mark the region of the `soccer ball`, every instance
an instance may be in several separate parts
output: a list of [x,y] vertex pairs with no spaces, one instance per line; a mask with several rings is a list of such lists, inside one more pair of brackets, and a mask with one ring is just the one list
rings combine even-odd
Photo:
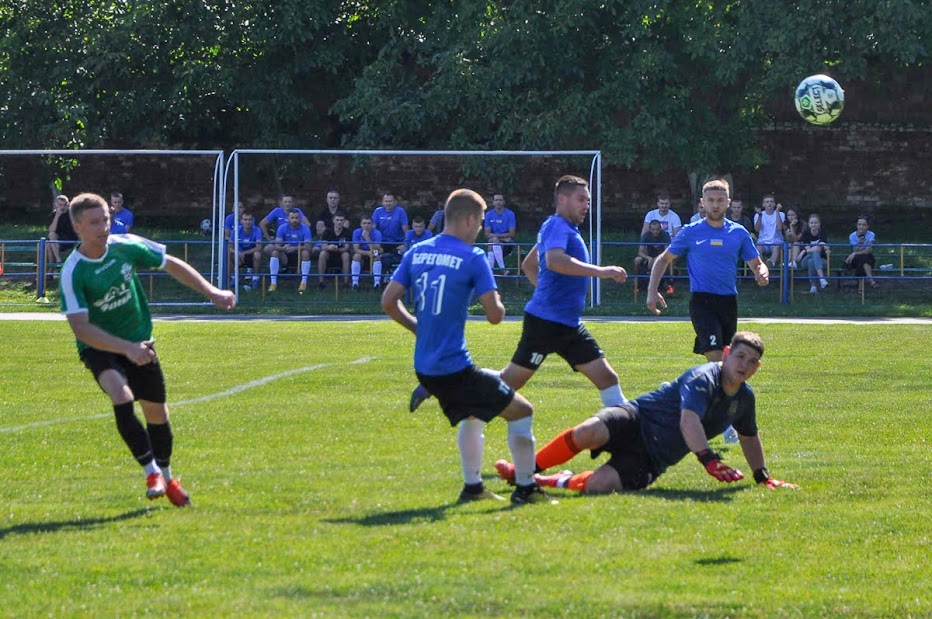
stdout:
[[212,226],[212,221],[209,219],[203,219],[200,224],[200,229],[203,234],[207,234],[211,232]]
[[836,80],[826,75],[818,74],[806,78],[797,86],[794,99],[797,111],[808,122],[817,125],[827,125],[839,117],[844,107],[844,91]]

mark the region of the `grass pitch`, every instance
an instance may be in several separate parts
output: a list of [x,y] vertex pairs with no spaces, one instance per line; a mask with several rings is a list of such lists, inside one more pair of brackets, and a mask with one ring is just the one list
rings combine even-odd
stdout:
[[[555,491],[560,504],[513,508],[489,503],[454,505],[461,483],[454,432],[431,399],[414,416],[407,412],[413,337],[389,322],[161,322],[156,325],[157,346],[165,368],[176,438],[173,468],[190,492],[195,506],[182,510],[145,500],[143,475],[116,433],[108,401],[79,362],[65,322],[0,322],[0,446],[0,575],[0,616],[124,616],[479,617],[708,617],[932,616],[932,502],[927,491],[932,478],[932,389],[929,382],[932,331],[928,325],[742,324],[761,333],[767,346],[763,369],[752,379],[769,467],[774,476],[802,485],[801,491],[766,491],[747,480],[730,486],[715,481],[688,457],[644,492],[591,498]],[[701,360],[691,354],[692,330],[688,323],[590,323],[631,398]],[[598,393],[585,379],[551,357],[523,392],[535,406],[535,434],[540,444],[599,409]],[[467,329],[477,363],[498,369],[506,364],[521,331],[517,322],[494,326],[474,322]],[[487,427],[485,470],[492,490],[509,491],[494,475],[493,461],[508,454],[503,421]],[[729,463],[750,474],[739,450],[718,440],[712,442]],[[594,466],[585,453],[568,465],[577,472]]]

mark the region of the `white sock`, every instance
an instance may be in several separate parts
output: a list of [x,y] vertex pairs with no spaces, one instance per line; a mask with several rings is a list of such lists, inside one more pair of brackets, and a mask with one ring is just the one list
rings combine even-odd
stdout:
[[508,430],[507,439],[514,463],[515,469],[515,480],[517,485],[529,485],[534,483],[533,475],[535,470],[535,439],[532,432],[532,415],[524,418],[508,422]]
[[599,392],[601,398],[604,406],[618,406],[627,401],[621,389],[620,384],[616,384],[601,390]]
[[166,481],[166,482],[170,482],[172,479],[171,469],[170,466],[166,466],[161,468],[161,471],[163,476]]
[[380,285],[381,280],[382,268],[382,264],[380,260],[374,260],[372,267],[374,282],[376,286]]
[[490,269],[495,267],[494,266],[494,255],[492,251],[488,251],[487,254],[487,259]]
[[352,284],[357,287],[359,283],[359,276],[361,272],[361,263],[356,261],[351,262]]
[[161,473],[162,471],[158,466],[153,459],[148,464],[144,465],[144,469],[147,476],[148,475],[154,473]]
[[277,283],[277,278],[280,268],[280,259],[274,256],[270,258],[270,262],[271,284],[276,285]]
[[495,260],[498,264],[499,268],[504,269],[503,252],[501,245],[495,244],[492,248]]
[[474,418],[467,418],[459,423],[457,440],[460,453],[465,485],[473,485],[482,483],[481,471],[484,448],[484,422]]
[[301,261],[301,272],[302,276],[301,281],[302,284],[306,284],[310,270],[311,266],[311,261]]

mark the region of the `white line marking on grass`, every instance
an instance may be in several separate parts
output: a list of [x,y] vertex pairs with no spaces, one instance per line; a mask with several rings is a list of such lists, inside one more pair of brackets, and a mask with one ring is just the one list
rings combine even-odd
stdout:
[[[169,408],[183,406],[205,402],[239,393],[254,388],[262,386],[280,379],[324,368],[337,364],[329,363],[322,363],[307,366],[268,376],[241,384],[220,392],[177,402],[169,403]],[[111,417],[110,413],[79,417],[75,417],[42,421],[4,428],[0,428],[0,434],[52,425],[106,418]],[[346,363],[352,365],[357,365],[367,363],[376,357],[363,357]]]

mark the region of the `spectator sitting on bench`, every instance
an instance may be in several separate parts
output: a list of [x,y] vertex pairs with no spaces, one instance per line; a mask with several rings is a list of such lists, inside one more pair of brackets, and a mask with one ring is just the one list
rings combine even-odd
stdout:
[[[641,235],[638,253],[634,260],[635,271],[637,275],[636,286],[638,291],[646,289],[647,285],[641,283],[641,278],[649,273],[657,256],[661,254],[671,242],[670,235],[665,231],[661,229],[661,222],[653,219],[649,224],[648,231]],[[667,285],[672,291],[672,282],[667,281]],[[660,287],[662,288],[665,283],[661,280]],[[668,290],[667,294],[672,294]]]
[[819,215],[812,213],[808,221],[808,227],[803,233],[801,240],[802,247],[799,256],[799,266],[807,268],[811,283],[810,294],[818,294],[816,280],[823,289],[829,285],[825,275],[825,261],[828,242],[826,234],[821,228],[821,219]]
[[287,223],[280,226],[275,235],[270,263],[271,281],[267,292],[273,292],[277,290],[277,283],[280,267],[288,265],[290,255],[296,262],[300,260],[301,281],[298,288],[298,293],[303,293],[306,289],[308,276],[310,272],[310,248],[312,240],[312,235],[309,227],[302,222],[302,215],[299,209],[293,207],[289,210]]
[[790,245],[789,266],[792,270],[798,267],[799,254],[801,250],[799,243],[802,237],[803,230],[803,226],[799,216],[799,212],[797,207],[791,207],[786,208],[786,220],[784,226],[784,235],[785,241]]
[[55,199],[51,216],[51,220],[48,230],[48,239],[53,242],[46,244],[46,258],[48,262],[62,263],[62,256],[66,257],[76,243],[77,235],[73,228],[69,212],[70,201],[66,195],[59,195]]
[[878,288],[878,283],[872,278],[872,270],[876,262],[872,249],[875,238],[874,232],[869,230],[869,219],[867,215],[860,215],[856,223],[856,230],[849,235],[849,240],[852,250],[845,260],[845,267],[855,271],[856,275],[867,278],[868,284],[873,288]]

